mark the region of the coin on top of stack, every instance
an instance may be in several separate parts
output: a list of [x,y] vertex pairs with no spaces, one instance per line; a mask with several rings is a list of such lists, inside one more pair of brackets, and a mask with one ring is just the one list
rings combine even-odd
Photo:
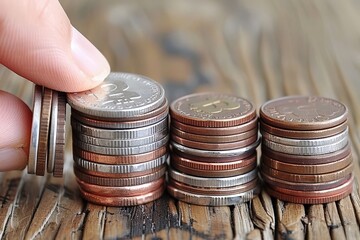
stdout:
[[126,206],[142,204],[152,201],[160,197],[165,189],[165,180],[166,160],[168,156],[168,103],[162,86],[156,82],[143,76],[127,73],[111,73],[102,84],[91,90],[79,93],[72,93],[67,95],[68,103],[72,106],[71,121],[73,136],[74,171],[80,188],[80,192],[84,199],[97,204],[112,206]]
[[51,173],[56,177],[62,177],[63,173],[65,142],[66,98],[65,93],[55,91],[35,84],[33,102],[33,116],[29,152],[29,157],[27,169],[28,173],[43,176],[46,172]]
[[170,106],[171,128],[171,155],[167,191],[174,197],[185,202],[201,205],[216,206],[237,204],[252,199],[259,191],[256,164],[257,166],[256,149],[259,143],[257,118],[255,109],[251,103],[245,99],[230,95],[215,93],[199,93],[182,97],[174,101]]
[[348,128],[347,123],[348,111],[345,105],[335,100],[323,97],[290,96],[269,101],[262,105],[260,112],[260,127],[262,135],[262,154],[260,168],[261,176],[265,184],[265,188],[270,195],[284,201],[303,204],[320,204],[339,200],[352,193],[353,178],[353,167],[351,151],[348,139]]

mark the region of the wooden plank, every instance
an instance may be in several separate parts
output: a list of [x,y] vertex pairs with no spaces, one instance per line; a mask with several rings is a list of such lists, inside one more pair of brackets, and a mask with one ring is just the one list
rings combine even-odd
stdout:
[[260,230],[264,239],[274,239],[275,221],[274,212],[271,205],[271,208],[267,203],[271,202],[271,200],[269,196],[263,191],[265,193],[261,194],[265,197],[263,198],[259,198],[262,196],[256,197],[254,198],[251,203],[251,218],[255,226],[257,226]]
[[245,238],[248,234],[254,230],[254,225],[252,221],[251,221],[249,205],[246,203],[242,203],[244,204],[239,204],[234,206],[233,213],[233,218],[235,233],[235,239],[245,239]]
[[105,225],[106,213],[106,207],[97,205],[91,203],[87,203],[85,220],[82,239],[103,239]]
[[324,211],[324,207],[321,203],[317,205],[310,205],[307,215],[308,215],[307,235],[307,239],[311,240],[324,239],[331,239],[327,224],[326,223]]
[[335,202],[331,202],[333,203],[325,204],[325,216],[328,228],[329,228],[330,234],[333,240],[334,239],[346,239],[345,233],[340,217],[338,213],[337,207]]
[[353,206],[350,199],[350,196],[349,196],[337,202],[337,206],[339,210],[339,214],[344,228],[347,239],[360,239],[360,235],[359,226],[357,223],[355,215]]

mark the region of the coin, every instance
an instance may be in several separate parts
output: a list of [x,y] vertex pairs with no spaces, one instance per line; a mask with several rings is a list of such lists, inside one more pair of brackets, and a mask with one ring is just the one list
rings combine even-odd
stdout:
[[172,126],[170,131],[172,135],[175,135],[184,139],[205,143],[226,143],[239,141],[244,140],[252,136],[256,135],[258,131],[257,127],[254,128],[248,131],[237,134],[227,135],[220,136],[222,135],[215,136],[205,135],[195,134],[188,132],[183,131]]
[[164,177],[162,177],[158,179],[151,182],[146,183],[138,185],[128,186],[113,187],[109,186],[103,186],[91,184],[83,181],[79,179],[76,179],[78,184],[80,188],[86,192],[102,196],[109,197],[130,197],[142,195],[152,192],[164,185],[165,181]]
[[131,177],[117,178],[113,178],[97,176],[90,175],[85,173],[80,170],[75,166],[74,169],[75,176],[82,181],[83,181],[87,183],[96,185],[107,186],[117,187],[128,186],[140,185],[154,181],[160,178],[165,175],[166,168],[167,167],[163,166],[152,172],[151,173],[139,176]]
[[128,155],[113,155],[115,156],[107,155],[103,155],[90,152],[82,150],[83,149],[75,148],[73,150],[73,155],[93,162],[105,164],[132,164],[144,162],[154,159],[158,158],[166,153],[168,147],[165,145],[153,151],[140,154]]
[[348,113],[347,107],[343,104],[333,99],[315,96],[290,96],[272,100],[267,102],[260,107],[260,118],[265,122],[273,126],[294,130],[315,130],[331,128],[342,123],[347,119]]
[[168,111],[167,101],[165,106],[164,104],[161,109],[163,110],[163,111],[156,115],[154,115],[148,118],[137,120],[130,120],[124,119],[124,121],[119,121],[119,119],[113,120],[114,121],[104,120],[100,120],[89,117],[85,115],[83,115],[75,110],[72,110],[72,117],[83,124],[99,128],[112,129],[127,129],[132,128],[143,127],[154,124],[160,121],[168,116]]
[[222,206],[233,205],[242,203],[250,201],[253,198],[260,192],[260,188],[255,188],[246,192],[239,194],[230,195],[222,196],[212,196],[206,195],[194,194],[180,190],[171,186],[172,185],[168,185],[167,188],[169,194],[178,199],[185,202],[198,205],[213,206]]
[[52,90],[47,88],[43,88],[42,101],[41,111],[40,126],[39,134],[38,151],[38,156],[36,164],[37,164],[36,169],[36,175],[41,175],[42,177],[45,173],[46,166],[48,154],[48,142],[49,130],[51,113],[52,97]]
[[146,145],[130,147],[118,148],[112,148],[93,145],[82,142],[77,140],[74,134],[73,136],[73,140],[74,138],[73,145],[74,147],[78,147],[84,150],[100,154],[109,155],[131,155],[144,153],[149,152],[166,145],[168,143],[169,137],[170,136],[165,136],[165,137],[155,142]]
[[318,155],[330,153],[335,152],[343,148],[347,145],[349,139],[345,138],[344,138],[337,142],[331,144],[319,146],[309,147],[304,147],[290,146],[273,142],[268,140],[264,137],[262,143],[263,144],[267,147],[275,151],[289,154],[298,155]]
[[240,194],[244,192],[246,192],[257,187],[258,183],[258,179],[255,179],[249,182],[244,184],[231,187],[223,188],[208,188],[194,187],[190,185],[184,184],[180,182],[174,180],[170,178],[169,181],[168,185],[169,185],[175,188],[183,191],[186,192],[194,194],[205,195],[222,196],[227,195]]
[[276,177],[276,178],[292,182],[313,183],[327,182],[339,179],[344,177],[352,173],[353,169],[353,163],[352,163],[344,168],[334,172],[322,174],[296,174],[288,173],[274,169],[269,166],[266,165],[262,162],[260,166],[260,171],[272,177]]
[[170,114],[172,118],[180,122],[194,126],[209,127],[225,127],[236,126],[249,121],[254,118],[256,114],[255,109],[250,102],[245,99],[239,97],[216,93],[196,93],[198,94],[193,94],[182,97],[174,101],[170,106]]
[[109,139],[113,140],[116,139],[127,139],[147,137],[147,136],[152,135],[158,132],[168,128],[168,119],[166,118],[152,125],[149,125],[145,127],[129,129],[104,129],[87,126],[82,124],[73,118],[72,117],[71,122],[72,127],[76,132],[80,132],[87,135],[98,138]]
[[276,169],[280,171],[291,173],[302,174],[320,174],[333,172],[344,168],[349,165],[352,161],[352,155],[350,154],[344,158],[334,162],[327,163],[315,165],[311,163],[307,164],[295,164],[287,163],[270,158],[263,154],[261,158],[261,162],[274,169]]
[[257,170],[256,168],[244,174],[239,175],[230,177],[202,177],[194,176],[179,172],[174,169],[170,167],[169,167],[168,171],[169,177],[170,177],[179,182],[181,182],[185,184],[197,187],[198,187],[221,188],[230,187],[239,185],[244,184],[256,178],[257,176]]
[[347,120],[340,124],[331,128],[329,128],[318,130],[308,130],[310,131],[302,130],[295,130],[285,129],[274,127],[265,123],[261,120],[260,121],[260,130],[265,131],[274,135],[283,137],[287,138],[304,139],[316,139],[320,138],[329,137],[337,134],[346,130],[348,123],[347,125]]
[[34,91],[33,102],[33,115],[31,133],[29,151],[29,157],[27,171],[31,174],[35,174],[36,170],[38,155],[39,136],[40,130],[41,109],[42,105],[42,87],[38,85],[35,85]]
[[260,138],[258,138],[258,140],[254,143],[245,147],[237,149],[227,150],[204,150],[192,148],[179,144],[173,141],[170,141],[170,145],[171,144],[173,148],[175,148],[181,152],[192,155],[202,157],[217,157],[221,158],[222,157],[229,157],[240,156],[247,153],[247,152],[252,151],[258,146],[260,142]]
[[286,138],[270,134],[265,131],[261,131],[263,138],[267,139],[267,140],[281,144],[300,147],[311,147],[328,145],[333,144],[342,140],[346,138],[347,140],[348,136],[348,129],[347,127],[344,131],[338,134],[329,137],[314,139],[298,139]]
[[281,159],[282,162],[285,162],[295,164],[322,164],[337,161],[346,157],[350,155],[351,151],[350,145],[348,143],[345,147],[335,152],[326,154],[308,156],[302,155],[295,155],[278,152],[274,151],[269,148],[268,148],[263,145],[262,148],[262,154],[274,159],[278,159],[277,160]]
[[92,116],[96,116],[106,118],[131,118],[148,113],[161,106],[164,101],[165,95],[164,90],[160,84],[146,77],[139,75],[127,73],[110,73],[110,75],[97,87],[90,90],[78,93],[69,93],[67,96],[68,102],[72,108],[82,113]]
[[109,197],[96,195],[85,191],[80,188],[80,193],[83,198],[88,201],[96,204],[110,206],[132,206],[144,204],[155,200],[161,197],[165,189],[165,186],[162,186],[154,191],[149,193],[137,196],[127,197]]
[[253,144],[257,139],[257,133],[249,138],[243,140],[230,143],[203,143],[185,139],[174,135],[171,137],[173,141],[185,146],[192,148],[194,148],[204,150],[227,150],[238,149]]
[[199,134],[213,136],[223,136],[227,135],[240,134],[247,131],[257,128],[258,123],[258,119],[257,118],[253,118],[253,119],[246,123],[240,125],[229,127],[220,127],[216,128],[204,127],[193,126],[185,124],[173,119],[171,119],[171,126],[172,126],[183,131],[192,133],[193,134]]

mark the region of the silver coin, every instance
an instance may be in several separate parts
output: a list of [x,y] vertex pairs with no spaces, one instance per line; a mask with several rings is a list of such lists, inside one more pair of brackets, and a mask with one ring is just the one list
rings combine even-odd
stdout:
[[57,91],[53,91],[51,111],[50,128],[49,139],[48,152],[47,167],[47,171],[48,173],[52,173],[54,168],[55,160],[55,152],[56,144],[57,134],[58,106],[58,93]]
[[33,114],[32,125],[30,141],[29,152],[29,157],[27,171],[31,174],[35,174],[36,170],[38,150],[39,139],[40,129],[40,120],[41,116],[42,100],[42,86],[36,85],[35,86],[34,90],[33,103]]
[[194,176],[182,173],[170,167],[169,167],[168,171],[169,177],[170,177],[179,182],[192,186],[197,187],[220,188],[230,187],[239,185],[247,183],[256,178],[257,178],[257,170],[256,168],[247,173],[235,176],[229,177],[223,177],[211,178]]
[[168,128],[167,130],[166,128],[162,130],[146,137],[133,139],[126,140],[118,139],[114,140],[106,139],[102,139],[93,137],[77,132],[73,132],[76,136],[76,138],[82,142],[93,145],[106,147],[115,148],[135,147],[140,146],[147,145],[160,140],[168,135]]
[[75,138],[75,135],[73,135],[73,143],[74,147],[78,147],[86,151],[87,151],[104,155],[116,155],[118,156],[139,154],[148,152],[153,151],[167,144],[169,139],[168,135],[162,139],[159,140],[150,144],[139,146],[133,147],[117,148],[113,148],[98,146],[93,145],[89,144],[79,141]]
[[106,78],[102,84],[95,88],[90,90],[78,93],[70,93],[67,95],[68,101],[72,108],[87,115],[108,118],[121,118],[132,117],[147,113],[159,107],[163,103],[165,96],[164,90],[160,84],[146,77],[139,75],[127,73],[110,73],[110,75]]
[[262,130],[261,131],[262,137],[267,140],[281,144],[300,147],[309,147],[322,146],[326,145],[333,144],[342,140],[345,138],[348,138],[348,129],[347,127],[344,131],[336,135],[329,137],[322,138],[316,139],[298,139],[286,138],[274,135]]
[[164,154],[164,155],[156,159],[142,163],[125,165],[121,164],[114,165],[106,164],[101,164],[85,160],[81,158],[74,156],[74,160],[76,164],[77,167],[86,169],[86,170],[98,172],[109,173],[131,173],[145,171],[155,168],[159,167],[165,163],[167,158],[168,158],[168,154]]
[[345,138],[335,143],[330,144],[321,146],[306,147],[302,147],[292,146],[276,143],[263,138],[263,139],[262,143],[267,147],[275,151],[294,155],[305,155],[303,156],[318,155],[325,154],[335,152],[341,149],[346,146],[348,142],[348,138]]
[[252,144],[245,147],[236,149],[228,150],[202,150],[188,147],[177,143],[173,141],[170,142],[171,146],[175,148],[179,151],[190,155],[202,157],[219,157],[219,158],[223,157],[227,157],[240,156],[250,151],[251,151],[255,150],[258,145],[260,144],[260,140],[261,138],[259,137],[256,142],[252,143]]
[[130,139],[146,137],[154,134],[165,129],[168,129],[168,117],[152,125],[140,128],[128,129],[104,129],[87,126],[83,124],[72,118],[71,121],[72,128],[76,131],[93,137],[107,139]]
[[240,194],[220,196],[203,195],[186,192],[173,187],[168,184],[167,189],[170,195],[179,200],[189,203],[198,205],[211,206],[222,206],[233,205],[242,203],[247,202],[253,199],[256,195],[260,193],[260,188],[256,187],[246,192]]

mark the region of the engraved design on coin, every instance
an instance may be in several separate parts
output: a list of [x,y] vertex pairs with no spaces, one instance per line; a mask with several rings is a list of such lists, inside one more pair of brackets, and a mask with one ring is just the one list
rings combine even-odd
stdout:
[[221,113],[224,111],[229,111],[238,109],[242,106],[239,103],[226,100],[212,99],[205,99],[207,100],[198,103],[194,103],[190,104],[190,110],[195,111],[193,112],[208,114],[214,114]]
[[102,84],[95,88],[90,90],[78,93],[72,93],[68,94],[68,102],[71,106],[73,108],[80,112],[93,116],[108,118],[123,117],[131,117],[149,112],[159,107],[164,102],[165,96],[164,90],[160,84],[150,79],[140,75],[125,73],[111,73],[104,81]]

